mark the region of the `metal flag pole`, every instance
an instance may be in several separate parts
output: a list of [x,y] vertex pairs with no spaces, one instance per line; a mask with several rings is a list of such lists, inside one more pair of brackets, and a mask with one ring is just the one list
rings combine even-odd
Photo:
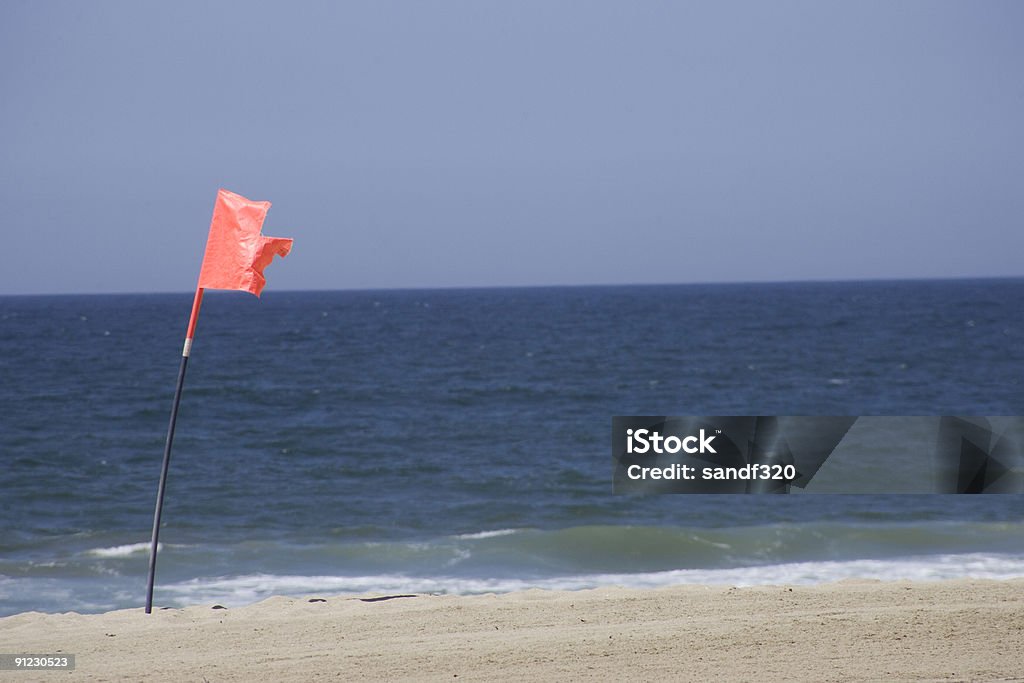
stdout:
[[184,380],[198,316],[204,292],[203,287],[197,287],[183,348],[182,355],[170,417],[164,452],[155,508],[149,559],[146,605],[144,610],[148,614],[152,612],[152,608],[158,541],[164,497],[177,415],[183,388]]
[[220,188],[215,204],[186,335],[168,429],[155,509],[150,551],[145,612],[151,614],[161,516],[177,414],[183,389],[184,379],[204,290],[215,289],[246,291],[258,297],[265,286],[264,269],[275,256],[284,257],[290,252],[293,240],[289,238],[268,237],[261,234],[262,223],[271,205],[269,201],[254,201]]

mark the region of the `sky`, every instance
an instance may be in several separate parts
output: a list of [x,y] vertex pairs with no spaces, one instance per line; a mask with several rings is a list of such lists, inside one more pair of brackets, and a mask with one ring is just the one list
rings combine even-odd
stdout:
[[273,203],[263,233],[296,239],[291,255],[267,268],[268,290],[287,290],[1024,276],[1024,2],[775,2],[535,1],[147,2],[3,0],[0,17],[0,293],[188,292],[194,289],[217,188]]

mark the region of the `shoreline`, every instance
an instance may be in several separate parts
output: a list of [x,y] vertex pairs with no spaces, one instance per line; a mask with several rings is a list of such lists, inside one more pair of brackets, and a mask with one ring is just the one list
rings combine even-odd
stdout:
[[[73,680],[309,680],[316,677],[381,680],[525,679],[588,680],[629,679],[864,680],[1020,680],[1024,669],[1024,580],[957,580],[934,582],[850,580],[827,584],[736,587],[688,585],[649,589],[609,587],[576,591],[529,590],[495,595],[312,595],[299,598],[275,597],[248,606],[214,609],[213,605],[160,609],[148,616],[139,608],[90,615],[26,613],[0,618],[0,653],[60,653],[76,655],[75,672],[35,672],[43,679],[70,675]],[[27,680],[22,672],[2,671],[0,680]]]

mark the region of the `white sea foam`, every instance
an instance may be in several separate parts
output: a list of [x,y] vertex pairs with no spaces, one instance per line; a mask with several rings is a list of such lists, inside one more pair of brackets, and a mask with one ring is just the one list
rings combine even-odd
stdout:
[[[86,554],[98,557],[110,558],[117,557],[126,557],[135,554],[148,552],[150,547],[150,542],[142,542],[138,543],[108,547],[96,548],[88,550]],[[163,544],[158,544],[158,552],[164,548]]]
[[502,529],[485,531],[456,535],[455,538],[463,540],[474,540],[511,535],[522,531],[521,529],[510,528],[506,529]]
[[458,548],[454,549],[454,556],[444,564],[446,565],[444,566],[451,567],[463,562],[471,557],[473,555],[469,550]]
[[628,574],[620,573],[575,575],[532,579],[459,577],[451,576],[419,577],[396,574],[361,576],[312,576],[255,574],[233,577],[200,578],[159,587],[164,602],[180,606],[217,602],[238,606],[258,601],[275,595],[390,594],[455,594],[464,595],[511,592],[531,589],[578,590],[609,586],[648,588],[690,584],[743,586],[788,584],[805,585],[856,579],[931,581],[965,578],[1003,580],[1024,577],[1024,555],[1003,555],[975,553],[882,560],[858,560],[842,562],[807,562],[727,569],[692,569]]

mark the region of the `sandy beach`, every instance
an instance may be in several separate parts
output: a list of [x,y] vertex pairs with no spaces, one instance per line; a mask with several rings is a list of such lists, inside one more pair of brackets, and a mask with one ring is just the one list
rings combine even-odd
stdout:
[[74,653],[77,663],[74,672],[0,672],[0,680],[177,680],[212,681],[291,680],[704,680],[1024,680],[1024,580],[923,583],[856,581],[810,586],[711,587],[685,586],[651,590],[611,588],[572,592],[536,591],[480,596],[338,596],[276,597],[250,606],[221,608],[210,605],[158,610],[148,616],[139,608],[96,615],[27,613],[0,619],[0,653]]

